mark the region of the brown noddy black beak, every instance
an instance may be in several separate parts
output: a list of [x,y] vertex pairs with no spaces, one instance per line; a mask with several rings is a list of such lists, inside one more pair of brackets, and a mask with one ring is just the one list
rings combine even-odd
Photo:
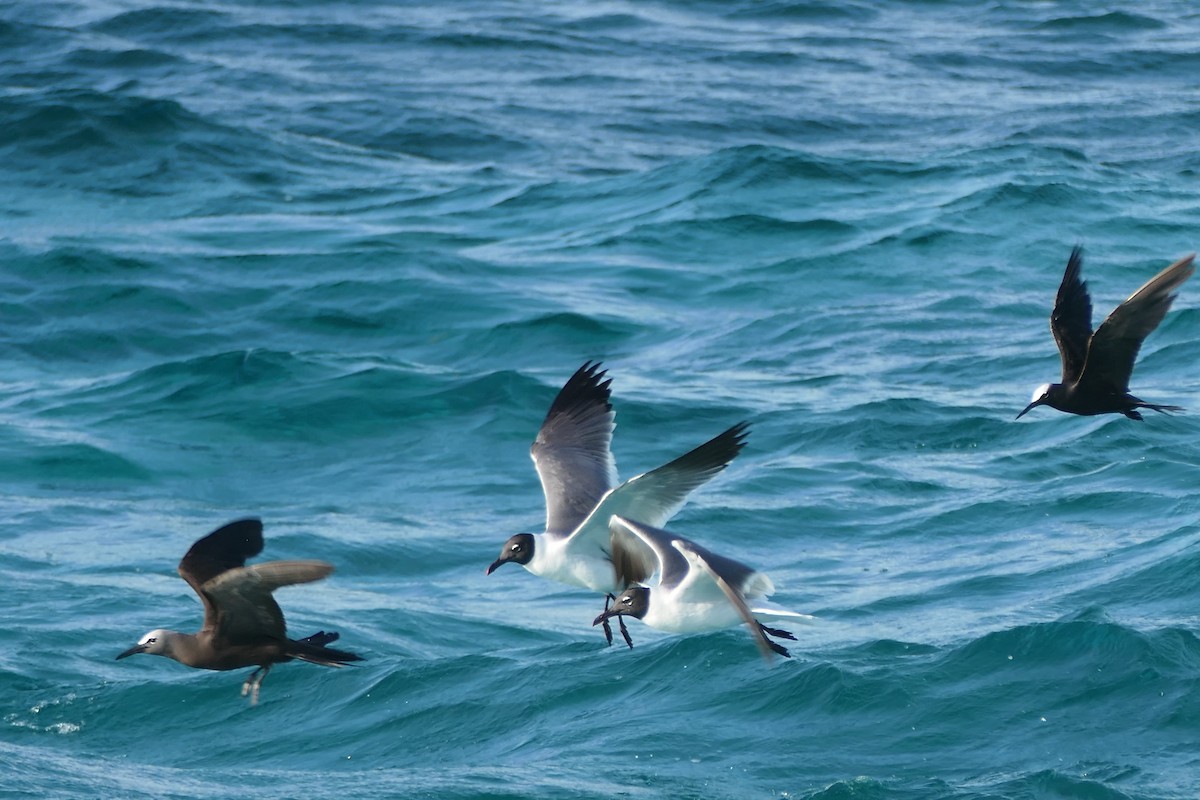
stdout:
[[593,627],[606,621],[614,616],[619,616],[613,609],[609,609],[600,613],[593,621]]
[[1038,406],[1044,404],[1039,400],[1031,403],[1026,407],[1017,415],[1015,419],[1020,419],[1024,415],[1034,408]]
[[146,646],[142,644],[138,644],[124,651],[117,656],[116,655],[116,660],[118,660],[137,654],[145,652]]

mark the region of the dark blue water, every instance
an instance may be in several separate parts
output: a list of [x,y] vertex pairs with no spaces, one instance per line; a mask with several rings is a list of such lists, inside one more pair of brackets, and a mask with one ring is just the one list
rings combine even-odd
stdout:
[[[1040,409],[1014,423],[1034,386],[1059,377],[1047,316],[1072,245],[1082,244],[1097,320],[1159,269],[1198,247],[1200,16],[1190,4],[805,2],[457,4],[16,2],[0,5],[0,762],[4,797],[259,798],[809,798],[813,800],[1189,799],[1200,795],[1200,526],[1198,416],[1078,418]],[[505,537],[542,524],[542,497],[527,449],[558,386],[591,357],[610,367],[618,425],[614,447],[623,478],[661,464],[743,418],[753,423],[748,449],[671,523],[682,534],[770,572],[780,604],[821,618],[798,632],[794,659],[765,667],[744,629],[680,638],[631,624],[636,649],[607,648],[591,625],[597,599],[510,568],[483,575]],[[196,672],[160,658],[112,659],[151,627],[197,628],[202,610],[174,567],[194,539],[246,514],[266,521],[266,559],[325,558],[339,570],[328,581],[278,592],[296,634],[332,627],[367,663],[340,671],[293,663],[272,670],[256,708],[237,696],[243,673]],[[1148,401],[1200,408],[1200,286],[1192,282],[1143,349],[1132,389]]]

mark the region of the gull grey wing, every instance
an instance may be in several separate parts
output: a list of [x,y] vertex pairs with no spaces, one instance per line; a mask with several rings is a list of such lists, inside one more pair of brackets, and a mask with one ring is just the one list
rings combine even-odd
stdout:
[[744,570],[754,571],[737,562],[719,557],[721,561],[729,563],[722,565],[713,564],[710,560],[715,555],[688,541],[678,538],[672,543],[691,564],[693,569],[703,571],[713,580],[749,627],[756,644],[765,659],[770,663],[774,652],[759,623],[754,617],[740,592],[733,587],[727,575],[728,565],[732,564]]
[[675,559],[676,555],[669,546],[669,535],[664,531],[646,527],[621,517],[610,515],[608,529],[610,535],[609,550],[614,568],[615,584],[623,588],[638,583],[644,583],[657,571],[662,571],[666,559]]
[[[765,596],[775,592],[770,580],[766,575],[743,563],[715,553],[694,542],[674,535],[675,541],[685,544],[688,551],[696,554],[703,559],[708,570],[718,575],[742,597],[749,596]],[[693,579],[699,576],[692,569]]]
[[206,618],[205,629],[211,629],[215,637],[232,644],[253,642],[265,637],[280,639],[286,637],[286,626],[282,612],[272,595],[273,591],[282,586],[317,581],[334,572],[333,566],[325,562],[314,560],[294,560],[269,562],[229,570],[206,582],[201,590],[208,597],[215,612],[215,619]]
[[[724,469],[745,445],[749,423],[742,422],[667,464],[632,478],[604,495],[588,516],[570,535],[572,547],[598,547],[608,550],[610,536],[609,521],[614,515],[651,527],[662,526],[681,509],[690,493]],[[618,583],[639,582],[648,577],[635,572],[622,574],[623,566],[617,563],[619,555],[613,550],[614,564],[617,568]],[[642,553],[635,561],[645,563],[649,554]]]
[[631,479],[603,499],[604,511],[609,515],[617,515],[656,527],[663,525],[683,507],[689,494],[719,473],[739,454],[745,445],[749,424],[740,422],[710,440],[668,463]]
[[[631,584],[645,582],[656,570],[660,575],[660,586],[665,589],[675,588],[686,578],[689,567],[687,561],[671,545],[674,535],[666,531],[618,516],[611,516],[609,524],[612,550],[619,583]],[[626,574],[622,574],[618,565],[628,561],[633,563]]]
[[259,554],[263,548],[262,523],[259,519],[250,518],[235,521],[221,527],[195,542],[178,564],[178,573],[195,591],[205,606],[206,626],[213,613],[209,600],[201,586],[226,571],[243,566],[246,559]]
[[599,369],[599,363],[587,362],[571,377],[555,398],[530,449],[543,489],[547,509],[546,532],[565,536],[576,528],[594,508],[601,497],[617,483],[615,460],[611,452],[611,443],[616,417],[609,402],[611,380],[604,380],[605,372]]
[[1176,296],[1174,292],[1194,273],[1193,253],[1173,263],[1147,282],[1116,308],[1099,327],[1092,337],[1087,359],[1079,382],[1090,385],[1109,387],[1122,392],[1127,391],[1129,379],[1142,342],[1162,321]]
[[1085,282],[1081,280],[1082,249],[1077,245],[1073,249],[1056,297],[1055,305],[1050,318],[1050,327],[1059,349],[1062,363],[1062,383],[1072,383],[1080,377],[1087,356],[1088,344],[1092,334],[1091,324],[1092,306]]

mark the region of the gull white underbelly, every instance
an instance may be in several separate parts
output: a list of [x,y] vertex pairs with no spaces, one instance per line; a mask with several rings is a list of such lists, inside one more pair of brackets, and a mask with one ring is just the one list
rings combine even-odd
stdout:
[[669,598],[654,598],[652,589],[652,598],[649,609],[642,619],[647,625],[660,630],[676,633],[696,633],[719,630],[735,626],[744,622],[737,610],[723,598],[699,602],[679,602]]
[[565,542],[543,537],[536,541],[533,559],[525,567],[530,573],[561,583],[588,589],[601,593],[617,593],[625,587],[615,587],[615,577],[612,563],[605,553],[598,549],[594,551],[567,547]]

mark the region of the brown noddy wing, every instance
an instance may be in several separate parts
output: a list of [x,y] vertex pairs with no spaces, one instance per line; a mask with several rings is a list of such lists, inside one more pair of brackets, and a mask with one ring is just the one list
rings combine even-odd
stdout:
[[1092,336],[1080,383],[1103,389],[1126,392],[1135,361],[1143,341],[1163,320],[1175,297],[1174,293],[1194,272],[1194,253],[1173,263],[1148,281],[1111,313]]
[[228,570],[244,566],[246,559],[260,553],[263,548],[262,523],[259,519],[250,518],[235,521],[221,527],[195,542],[178,564],[178,573],[195,591],[205,606],[205,628],[215,624],[214,609],[201,587],[208,581]]
[[1083,370],[1092,333],[1091,324],[1092,306],[1085,282],[1081,279],[1082,249],[1077,245],[1073,249],[1056,296],[1055,305],[1050,318],[1050,327],[1058,347],[1062,364],[1062,384],[1076,382]]
[[286,636],[286,626],[282,612],[272,595],[273,591],[282,586],[316,581],[326,577],[334,571],[333,565],[317,560],[295,560],[268,562],[228,570],[211,579],[202,586],[202,594],[208,597],[215,611],[215,623],[211,626],[214,638],[233,644],[254,642],[264,637],[282,639]]

